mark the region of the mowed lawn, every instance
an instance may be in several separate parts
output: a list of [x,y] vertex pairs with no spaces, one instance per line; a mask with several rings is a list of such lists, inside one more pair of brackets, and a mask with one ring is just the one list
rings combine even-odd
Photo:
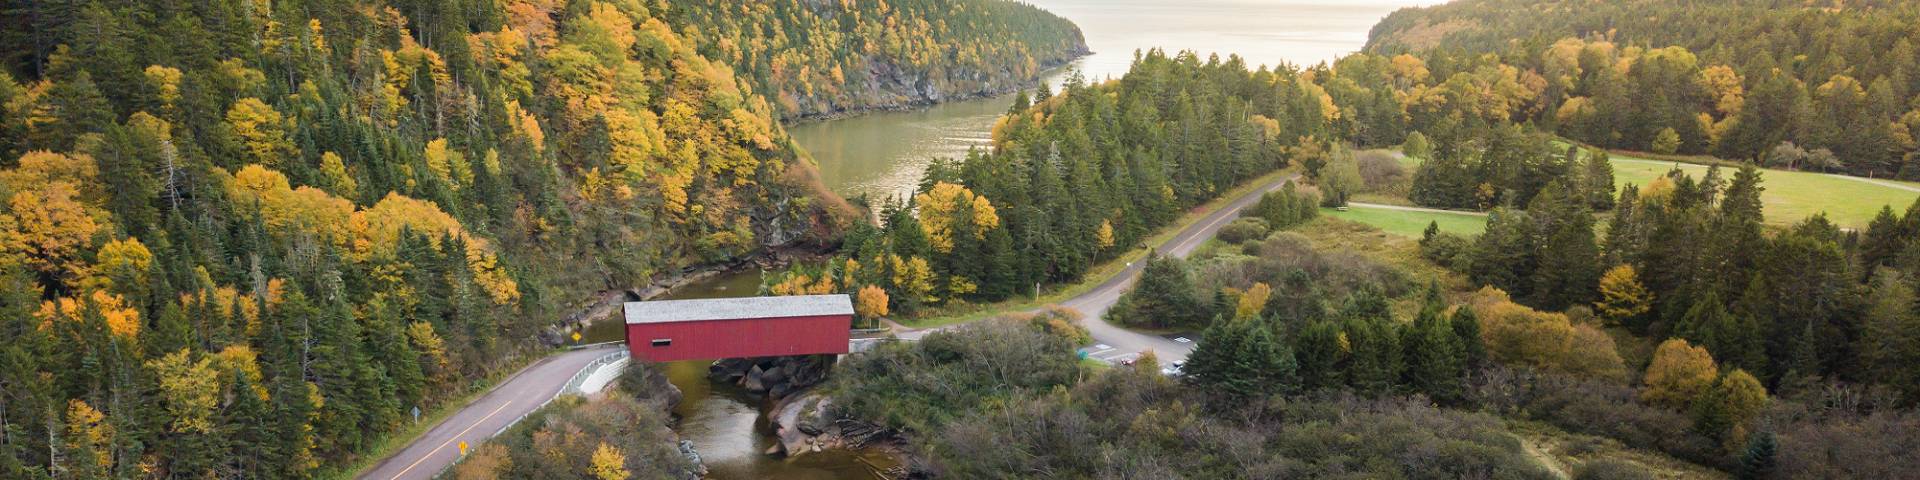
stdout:
[[1345,212],[1327,208],[1321,209],[1321,213],[1328,216],[1370,225],[1389,233],[1418,239],[1430,223],[1436,222],[1442,231],[1465,235],[1476,235],[1484,231],[1486,226],[1486,217],[1473,214],[1399,210],[1357,205],[1353,205]]
[[[1786,225],[1796,223],[1817,213],[1825,212],[1830,220],[1845,228],[1864,228],[1883,206],[1890,205],[1899,213],[1920,197],[1920,192],[1857,180],[1812,173],[1768,169],[1762,170],[1763,202],[1768,223]],[[1635,184],[1643,187],[1677,166],[1697,179],[1709,169],[1703,165],[1643,159],[1615,153],[1611,155],[1617,185]],[[1730,179],[1736,170],[1722,167],[1723,178]],[[1878,182],[1910,186],[1914,184],[1878,180]]]

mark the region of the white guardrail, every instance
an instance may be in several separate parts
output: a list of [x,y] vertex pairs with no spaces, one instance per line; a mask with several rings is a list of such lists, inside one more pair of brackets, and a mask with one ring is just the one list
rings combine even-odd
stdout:
[[[537,407],[528,413],[516,418],[495,432],[489,437],[497,437],[522,421],[532,414],[538,412],[560,396],[571,394],[579,394],[580,388],[587,379],[609,364],[626,361],[631,353],[624,348],[597,358],[585,366],[578,372],[553,396],[545,400]],[[441,478],[455,466],[466,459],[462,457],[435,474],[433,478]],[[583,345],[568,348],[568,350],[576,350],[623,342],[605,342],[597,344]]]

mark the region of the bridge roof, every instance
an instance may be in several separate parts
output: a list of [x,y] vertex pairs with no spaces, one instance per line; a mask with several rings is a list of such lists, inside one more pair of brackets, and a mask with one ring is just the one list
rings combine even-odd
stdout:
[[842,294],[829,295],[785,296],[627,302],[624,306],[626,324],[636,324],[728,320],[853,315],[854,311],[849,296]]

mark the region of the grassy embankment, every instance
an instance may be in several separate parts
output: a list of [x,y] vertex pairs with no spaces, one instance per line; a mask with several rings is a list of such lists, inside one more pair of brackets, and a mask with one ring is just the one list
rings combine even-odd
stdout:
[[1466,213],[1397,210],[1363,205],[1351,205],[1347,212],[1322,208],[1322,215],[1370,225],[1392,234],[1415,238],[1420,238],[1429,224],[1437,222],[1440,230],[1461,235],[1477,235],[1485,230],[1487,220],[1485,216]]
[[[1130,264],[1145,257],[1149,248],[1136,248],[1093,267],[1075,283],[1043,286],[1038,298],[1028,295],[992,303],[951,305],[930,310],[914,317],[893,318],[897,322],[914,328],[930,328],[972,321],[1012,312],[1027,310],[1061,302],[1084,293],[1122,271]],[[1295,169],[1289,168],[1270,173],[1243,183],[1206,203],[1188,210],[1183,216],[1144,241],[1143,245],[1157,247],[1185,229],[1228,205],[1234,200],[1270,182],[1296,174]]]

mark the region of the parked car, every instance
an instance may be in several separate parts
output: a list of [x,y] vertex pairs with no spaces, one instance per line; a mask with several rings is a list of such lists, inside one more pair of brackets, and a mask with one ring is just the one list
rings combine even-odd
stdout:
[[1176,361],[1162,368],[1162,374],[1171,377],[1177,377],[1182,375],[1182,369],[1184,366],[1184,361]]

